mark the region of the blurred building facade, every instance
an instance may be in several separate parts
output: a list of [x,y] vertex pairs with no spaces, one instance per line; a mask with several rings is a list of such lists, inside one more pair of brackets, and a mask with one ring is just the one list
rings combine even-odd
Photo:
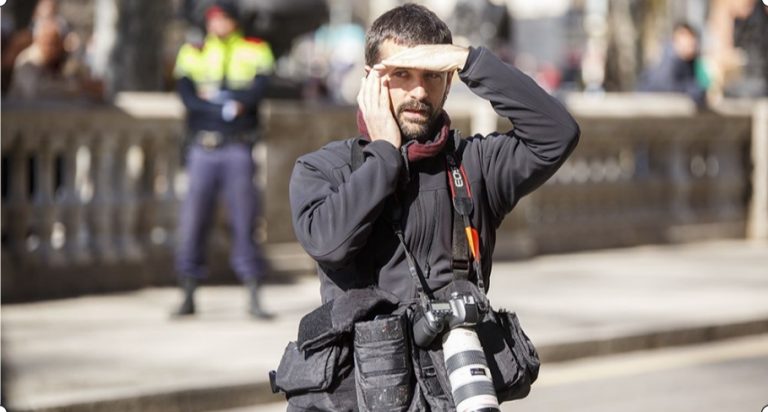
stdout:
[[[486,46],[530,74],[549,90],[626,91],[635,90],[639,73],[658,59],[675,23],[685,21],[701,33],[702,52],[714,82],[715,93],[748,96],[766,95],[765,78],[768,74],[768,33],[768,7],[759,0],[553,0],[545,2],[526,0],[418,0],[432,9],[452,27],[457,43]],[[247,34],[264,38],[271,43],[280,60],[278,74],[276,97],[323,98],[342,103],[353,103],[353,91],[337,92],[336,88],[344,88],[343,73],[361,67],[362,57],[352,58],[366,27],[385,10],[405,2],[401,0],[362,1],[342,0],[240,0]],[[97,76],[105,79],[110,98],[120,91],[160,91],[172,89],[171,67],[175,53],[188,35],[201,27],[202,11],[209,0],[175,0],[159,2],[148,0],[58,0],[62,13],[82,41],[77,51]],[[10,1],[4,8],[4,20],[14,28],[23,28],[28,24],[37,1]],[[333,44],[342,38],[347,38],[344,47]],[[341,49],[349,51],[347,56],[338,55]]]
[[[746,58],[723,70],[723,81],[761,70],[744,68],[747,63],[762,67],[759,47],[739,49],[766,40],[762,5],[753,1],[737,10],[718,0],[562,0],[556,1],[424,0],[454,26],[458,43],[488,46],[553,92],[586,90],[591,93],[567,101],[582,126],[584,141],[551,182],[522,203],[505,223],[499,236],[497,256],[513,258],[541,253],[729,236],[745,237],[750,195],[759,191],[750,185],[752,135],[759,134],[750,105],[713,113],[699,113],[685,98],[664,95],[612,96],[611,91],[632,90],[640,69],[658,52],[675,21],[683,19],[732,39],[721,54]],[[177,148],[182,135],[180,105],[169,93],[130,94],[132,90],[156,92],[170,89],[170,63],[196,21],[197,0],[60,0],[60,12],[82,39],[81,54],[95,75],[103,76],[111,105],[80,107],[16,107],[4,97],[2,103],[2,288],[4,300],[24,300],[113,291],[173,283],[171,264],[178,200],[186,188]],[[312,268],[294,242],[287,207],[287,179],[296,157],[331,140],[356,134],[354,105],[348,104],[357,91],[346,84],[348,75],[360,82],[363,32],[371,20],[401,0],[256,1],[242,0],[251,9],[249,30],[269,40],[294,23],[279,49],[277,95],[306,102],[270,100],[265,108],[265,141],[255,154],[263,160],[266,219],[259,236],[267,242],[267,253],[277,273]],[[489,127],[509,128],[492,113],[473,111],[475,103],[462,100],[447,110],[465,135],[477,129],[478,117]],[[17,29],[28,27],[35,1],[10,1],[2,10],[4,24],[10,15]],[[215,253],[226,254],[226,218],[218,215],[212,243]],[[214,281],[233,281],[224,268],[212,268]],[[750,36],[736,37],[742,26],[749,27]],[[267,3],[286,8],[255,9]],[[768,211],[759,210],[756,216],[767,219]]]

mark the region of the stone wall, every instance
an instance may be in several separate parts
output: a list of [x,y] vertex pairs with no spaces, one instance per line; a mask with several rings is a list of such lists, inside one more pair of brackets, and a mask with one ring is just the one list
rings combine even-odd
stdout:
[[[179,148],[183,130],[179,101],[169,95],[132,95],[118,100],[117,107],[79,108],[4,108],[2,115],[2,297],[5,302],[118,291],[173,283],[172,259],[178,203],[186,187]],[[581,143],[561,170],[541,188],[522,201],[500,228],[495,258],[513,258],[545,253],[744,235],[750,191],[750,115],[742,114],[695,113],[690,111],[588,110],[580,103],[574,111],[583,133]],[[296,158],[332,140],[355,135],[355,108],[269,101],[264,110],[265,138],[253,153],[261,165],[260,181],[264,182],[265,216],[258,234],[266,243],[276,282],[287,273],[311,271],[313,266],[295,242],[288,203],[288,181]],[[236,279],[226,266],[228,245],[226,218],[221,212],[211,239],[212,283],[232,282]],[[482,111],[471,103],[452,110],[453,124],[467,135],[482,124],[509,130],[508,121]]]

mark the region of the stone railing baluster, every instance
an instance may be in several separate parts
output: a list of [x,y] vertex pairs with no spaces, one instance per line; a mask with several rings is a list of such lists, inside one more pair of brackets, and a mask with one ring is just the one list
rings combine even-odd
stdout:
[[70,264],[65,249],[67,227],[64,223],[65,209],[66,204],[62,201],[66,191],[67,169],[73,169],[66,164],[65,149],[70,131],[59,127],[58,130],[51,130],[44,145],[49,149],[48,158],[44,160],[48,165],[47,177],[49,186],[46,190],[46,211],[48,220],[45,225],[49,227],[49,233],[46,237],[46,242],[49,246],[48,257],[49,264],[57,266],[65,266]]
[[126,169],[124,173],[124,205],[126,209],[125,214],[122,219],[125,253],[132,259],[141,259],[144,255],[142,246],[138,236],[138,225],[141,199],[139,187],[141,176],[144,172],[143,168],[144,162],[144,153],[139,144],[140,140],[140,136],[133,136],[129,142],[129,145],[125,154],[126,160]]
[[96,257],[103,263],[112,264],[118,260],[118,256],[115,243],[115,229],[114,224],[116,197],[114,186],[116,180],[115,171],[115,152],[118,136],[114,131],[102,131],[100,136],[93,141],[92,152],[92,166],[91,171],[94,184],[94,196],[89,208],[89,219],[92,230],[93,248]]
[[88,230],[84,213],[84,203],[90,200],[88,185],[89,184],[85,178],[90,167],[90,151],[87,147],[89,142],[86,138],[77,134],[71,134],[67,139],[64,149],[64,186],[59,201],[62,206],[62,221],[65,228],[65,242],[64,247],[71,263],[76,264],[88,264],[91,260],[91,255],[88,245]]
[[[2,207],[3,298],[11,301],[119,290],[173,282],[172,263],[179,204],[185,188],[179,153],[183,128],[180,112],[133,112],[116,108],[4,109],[2,123],[2,152],[5,189]],[[704,238],[700,233],[737,235],[744,235],[749,188],[747,174],[751,170],[745,154],[749,145],[749,116],[742,114],[643,114],[635,116],[613,111],[602,117],[595,108],[579,117],[583,138],[574,153],[553,179],[521,202],[503,224],[497,238],[496,257],[517,257],[531,254]],[[334,139],[355,136],[354,108],[307,107],[280,102],[267,102],[264,119],[266,132],[262,141],[268,154],[261,160],[267,183],[263,190],[268,251],[276,244],[294,242],[288,203],[288,180],[297,157]],[[227,238],[220,220],[211,239],[213,281],[236,279],[226,270]],[[455,125],[471,128],[471,110],[455,116]],[[506,119],[496,119],[499,131],[511,128]],[[753,209],[764,215],[764,205]]]
[[51,143],[51,130],[43,130],[34,141],[35,151],[29,153],[34,180],[31,186],[32,213],[33,227],[29,246],[34,255],[46,263],[50,263],[52,248],[51,242],[52,228],[54,222],[53,193],[54,158]]

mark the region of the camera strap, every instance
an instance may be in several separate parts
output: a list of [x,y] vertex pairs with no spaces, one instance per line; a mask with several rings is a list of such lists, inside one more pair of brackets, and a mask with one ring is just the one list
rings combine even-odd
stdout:
[[[454,139],[449,139],[445,153],[446,161],[446,168],[453,207],[453,233],[452,254],[454,275],[458,278],[469,279],[470,262],[475,273],[478,288],[485,293],[484,280],[482,275],[479,233],[471,224],[470,216],[473,210],[473,203],[470,185],[463,166],[457,159],[454,144]],[[455,140],[461,142],[460,137],[457,130]]]
[[405,241],[401,221],[402,209],[396,194],[393,198],[394,207],[391,208],[391,223],[393,230],[404,250],[410,274],[414,281],[419,298],[424,305],[429,301],[434,300],[433,293],[416,262]]
[[[389,199],[393,206],[386,209],[390,210],[390,223],[395,234],[403,248],[408,265],[409,273],[414,281],[419,299],[425,304],[430,300],[434,299],[433,294],[416,261],[406,244],[402,227],[402,208],[396,194]],[[355,172],[365,161],[361,139],[356,139],[352,141],[351,152],[351,169]]]

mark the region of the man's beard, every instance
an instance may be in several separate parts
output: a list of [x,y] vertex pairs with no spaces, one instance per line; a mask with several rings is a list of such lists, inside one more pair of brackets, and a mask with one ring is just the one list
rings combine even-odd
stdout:
[[[413,100],[411,101],[406,101],[397,108],[397,115],[396,119],[404,142],[412,140],[423,142],[429,140],[432,136],[436,120],[438,119],[440,111],[434,109],[431,103]],[[425,112],[429,115],[425,119],[416,121],[412,120],[405,120],[403,115],[406,110]]]

